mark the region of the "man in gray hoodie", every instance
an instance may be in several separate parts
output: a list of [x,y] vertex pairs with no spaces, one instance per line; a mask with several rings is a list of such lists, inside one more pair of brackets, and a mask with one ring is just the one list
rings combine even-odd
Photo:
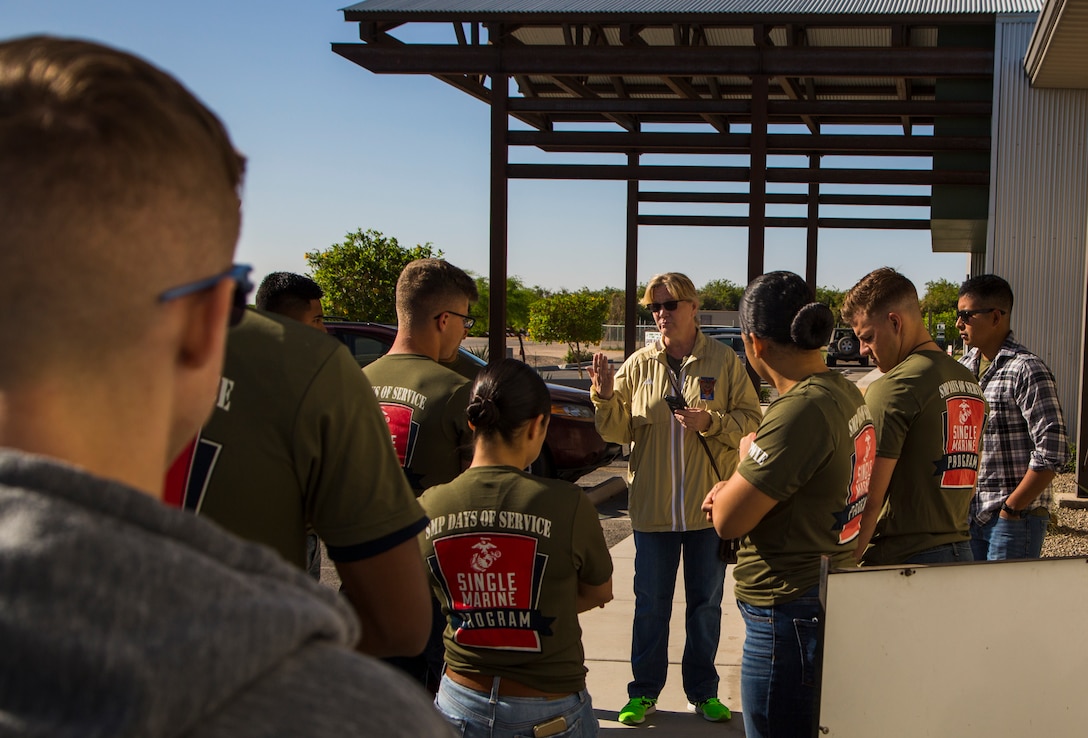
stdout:
[[443,735],[448,729],[422,692],[390,668],[349,650],[360,634],[351,609],[336,593],[312,581],[270,551],[226,534],[216,526],[159,503],[165,468],[206,419],[217,394],[228,318],[245,302],[247,268],[230,265],[240,225],[239,192],[244,164],[217,118],[171,77],[131,55],[81,41],[32,37],[0,44],[0,437],[0,734],[71,736]]

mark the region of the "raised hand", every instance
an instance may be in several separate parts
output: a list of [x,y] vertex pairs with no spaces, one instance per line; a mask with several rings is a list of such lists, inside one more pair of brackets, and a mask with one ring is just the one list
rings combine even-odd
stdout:
[[606,400],[610,399],[614,390],[614,381],[615,371],[612,367],[607,356],[601,352],[594,354],[592,362],[588,370],[593,389],[600,398]]

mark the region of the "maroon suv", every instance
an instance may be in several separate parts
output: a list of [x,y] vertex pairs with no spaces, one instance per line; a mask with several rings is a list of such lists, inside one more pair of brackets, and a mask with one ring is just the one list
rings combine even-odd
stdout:
[[[597,432],[594,423],[594,410],[587,390],[548,383],[552,401],[551,416],[544,445],[540,455],[530,469],[539,476],[558,478],[574,482],[586,474],[610,463],[621,454],[622,450],[618,444],[605,442]],[[389,351],[396,334],[395,326],[374,323],[325,321],[325,329],[346,345],[362,368]],[[473,369],[487,365],[482,359],[461,348],[456,362],[449,366],[460,373],[471,376]]]

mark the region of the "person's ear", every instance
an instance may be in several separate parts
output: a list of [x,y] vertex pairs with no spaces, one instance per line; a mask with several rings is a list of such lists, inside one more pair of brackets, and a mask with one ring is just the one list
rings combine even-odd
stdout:
[[756,358],[761,358],[763,354],[766,344],[764,339],[754,334],[747,334],[751,347],[751,354]]
[[527,431],[526,440],[533,441],[546,435],[548,422],[550,419],[550,415],[541,414],[530,420]]
[[894,332],[898,335],[902,326],[902,319],[898,314],[893,312],[888,314],[888,319],[891,325]]
[[183,311],[177,357],[179,365],[188,369],[201,369],[210,361],[220,361],[225,343],[229,317],[236,283],[229,279],[223,279],[211,289],[194,295],[179,306]]

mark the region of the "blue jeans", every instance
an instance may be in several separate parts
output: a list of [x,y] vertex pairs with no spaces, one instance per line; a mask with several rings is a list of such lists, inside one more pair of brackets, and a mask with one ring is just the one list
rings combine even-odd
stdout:
[[560,699],[507,697],[498,695],[498,678],[490,694],[476,691],[456,683],[443,674],[434,705],[453,726],[457,735],[467,738],[520,738],[533,736],[533,727],[557,717],[565,717],[567,729],[554,734],[554,738],[591,738],[598,735],[599,727],[588,692],[584,690]]
[[1004,560],[1040,558],[1044,539],[1050,519],[1049,511],[1039,507],[1040,512],[1032,514],[1023,519],[1004,519],[995,513],[986,524],[982,525],[972,521],[971,528],[971,545],[975,560]]
[[975,560],[970,541],[959,541],[954,543],[945,544],[918,552],[910,556],[903,564],[925,564],[970,562]]
[[682,661],[683,686],[688,700],[694,703],[717,696],[719,678],[714,663],[720,637],[721,607],[726,566],[718,556],[719,537],[713,527],[705,530],[677,532],[633,532],[636,549],[634,565],[635,610],[633,626],[631,659],[633,679],[628,686],[629,697],[657,698],[665,685],[668,666],[669,623],[678,566],[682,555],[686,605],[685,623],[686,637]]
[[745,734],[749,738],[765,738],[771,736],[786,738],[815,736],[820,678],[820,623],[823,613],[816,586],[793,601],[769,607],[757,607],[738,600],[737,604],[746,626],[746,636],[743,648],[741,671],[741,693]]

